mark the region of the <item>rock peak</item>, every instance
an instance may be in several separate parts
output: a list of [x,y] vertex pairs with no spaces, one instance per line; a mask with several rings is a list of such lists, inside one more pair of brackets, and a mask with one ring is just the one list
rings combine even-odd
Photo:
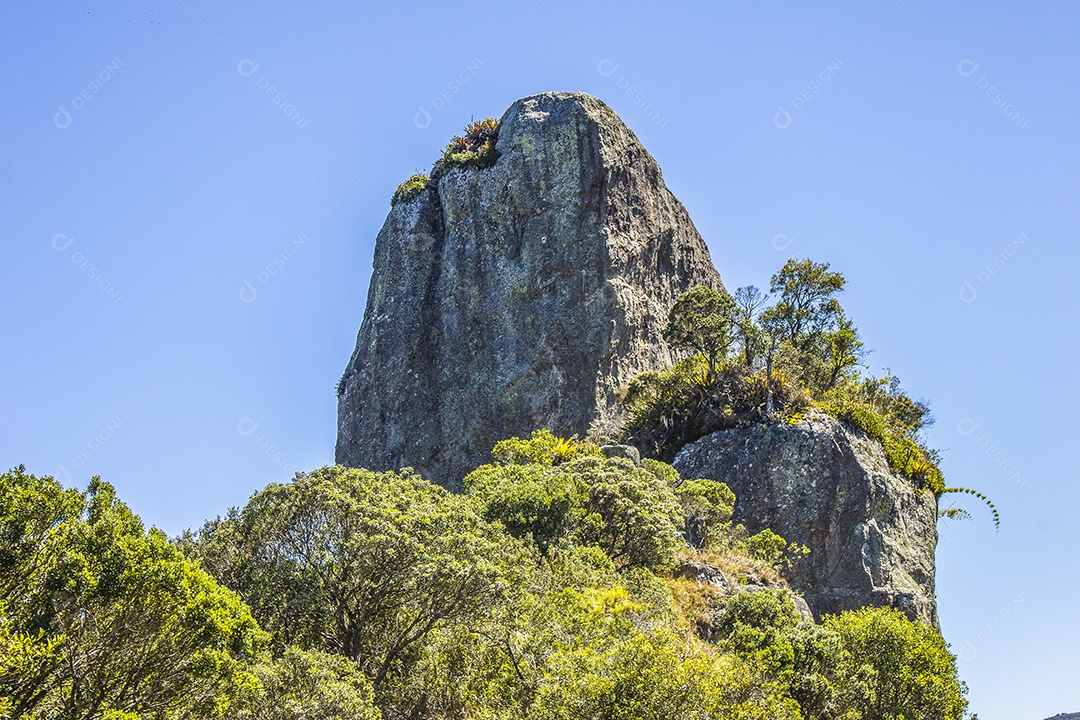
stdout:
[[666,189],[659,167],[632,132],[605,103],[586,94],[550,92],[518,99],[502,116],[496,147],[499,156],[492,166],[443,168],[425,190],[392,208],[376,240],[374,264],[363,322],[339,390],[337,462],[379,470],[411,466],[433,481],[457,489],[464,474],[486,460],[495,441],[545,427],[560,435],[586,434],[592,425],[612,422],[616,389],[641,371],[669,366],[673,356],[661,337],[667,311],[679,293],[700,284],[723,288],[705,245],[681,203]]

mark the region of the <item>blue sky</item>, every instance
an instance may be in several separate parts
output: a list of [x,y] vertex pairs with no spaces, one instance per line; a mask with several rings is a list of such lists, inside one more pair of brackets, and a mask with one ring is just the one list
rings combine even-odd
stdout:
[[517,97],[548,90],[585,90],[611,104],[659,161],[670,189],[686,204],[728,286],[760,284],[791,255],[829,262],[849,279],[843,302],[867,341],[873,371],[892,369],[912,395],[930,399],[938,422],[930,432],[950,484],[983,489],[1003,512],[1000,533],[972,501],[973,522],[943,522],[938,550],[940,617],[981,720],[1033,718],[1080,710],[1077,608],[1080,539],[1074,412],[1080,403],[1076,377],[1080,198],[1080,56],[1074,43],[1080,8],[1064,4],[950,4],[906,0],[843,4],[510,2],[463,4],[228,4],[194,0],[130,3],[0,2],[0,232],[0,334],[0,462],[81,485],[100,473],[145,520],[174,534],[243,501],[264,484],[333,462],[336,383],[351,352],[363,311],[375,237],[398,182],[427,167],[469,118],[499,116]]

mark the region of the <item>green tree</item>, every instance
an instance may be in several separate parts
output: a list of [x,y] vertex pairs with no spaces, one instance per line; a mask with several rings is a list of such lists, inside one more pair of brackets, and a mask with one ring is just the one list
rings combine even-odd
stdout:
[[544,557],[562,539],[579,538],[601,523],[599,516],[590,516],[588,509],[589,490],[580,474],[538,463],[483,466],[467,476],[464,483],[466,492],[480,501],[486,518],[502,523],[509,533],[518,538],[531,537]]
[[857,703],[860,716],[866,720],[960,720],[966,710],[965,685],[958,680],[955,660],[938,630],[928,625],[911,621],[897,610],[889,608],[865,608],[824,618],[824,627],[836,633],[846,651],[845,661],[840,670],[842,683],[862,684],[866,693]]
[[262,663],[254,669],[259,685],[243,707],[232,716],[239,720],[295,720],[299,718],[317,718],[321,720],[381,720],[381,714],[374,704],[371,682],[361,671],[355,662],[341,656],[289,648],[279,658]]
[[4,568],[2,642],[6,657],[0,664],[0,694],[11,718],[212,717],[224,715],[252,679],[247,670],[267,640],[238,596],[217,584],[208,574],[186,558],[158,529],[146,531],[137,517],[115,498],[114,488],[94,477],[85,493],[62,489],[53,478],[28,475],[22,467],[0,476],[0,558]]
[[846,282],[840,273],[831,271],[828,263],[816,263],[810,260],[790,259],[771,279],[771,291],[778,299],[775,310],[785,332],[785,340],[800,350],[810,350],[821,335],[835,326],[841,316],[842,311],[835,295],[842,290]]
[[735,502],[735,495],[726,484],[707,479],[698,479],[682,483],[676,489],[676,494],[682,506],[686,518],[685,529],[685,536],[690,543],[698,547],[705,547],[719,530],[730,524]]
[[675,348],[687,349],[704,356],[708,363],[708,375],[710,382],[715,381],[718,368],[733,341],[732,332],[735,307],[733,300],[728,294],[706,286],[696,286],[680,295],[670,310],[664,334],[665,340]]
[[760,353],[764,351],[765,341],[765,336],[758,322],[759,315],[765,307],[768,298],[756,286],[745,286],[737,289],[733,299],[733,327],[743,358],[743,364],[748,368],[752,368]]
[[223,580],[245,597],[264,626],[274,633],[276,642],[340,654],[357,662],[372,679],[376,690],[392,670],[405,671],[427,637],[439,626],[481,616],[497,603],[505,588],[503,572],[515,544],[499,528],[480,519],[466,500],[426,481],[409,470],[380,473],[336,466],[297,476],[292,483],[270,485],[230,517],[208,524],[193,549]]
[[846,316],[841,315],[836,324],[836,329],[824,334],[825,356],[826,365],[823,374],[823,379],[820,383],[821,390],[826,391],[835,386],[845,372],[858,366],[864,356],[863,345],[853,324]]

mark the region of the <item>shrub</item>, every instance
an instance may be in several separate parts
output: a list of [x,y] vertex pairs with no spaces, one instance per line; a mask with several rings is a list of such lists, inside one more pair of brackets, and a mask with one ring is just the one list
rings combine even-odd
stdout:
[[0,708],[14,709],[14,717],[207,717],[228,711],[252,680],[248,669],[268,640],[238,595],[216,583],[209,574],[181,553],[158,529],[146,530],[137,516],[116,498],[112,486],[94,477],[86,491],[66,490],[51,477],[36,478],[21,467],[0,476]]
[[699,479],[682,483],[676,490],[676,494],[681,504],[686,517],[685,536],[692,545],[699,547],[705,546],[717,531],[731,522],[735,499],[735,495],[726,484],[707,479]]
[[602,457],[598,446],[576,440],[576,436],[569,438],[556,437],[550,430],[542,429],[533,432],[528,440],[514,437],[497,443],[492,452],[493,459],[503,465],[538,464],[548,466],[555,466],[580,457]]
[[[766,416],[767,389],[763,373],[749,373],[743,365],[722,366],[711,379],[708,362],[699,355],[680,362],[669,370],[648,372],[638,375],[620,394],[620,400],[630,414],[622,432],[621,441],[635,445],[642,453],[669,463],[683,446],[713,432],[763,420]],[[809,395],[790,382],[784,373],[778,371],[773,374],[774,404],[783,416],[803,412],[809,405]]]
[[862,685],[862,698],[856,702],[861,717],[889,719],[912,718],[939,718],[943,720],[959,720],[966,710],[965,685],[958,680],[955,660],[939,632],[931,626],[910,620],[897,610],[890,608],[865,608],[824,618],[824,627],[838,635],[847,654],[840,671],[847,685]]
[[487,519],[498,521],[516,538],[531,537],[541,554],[546,556],[562,540],[599,547],[620,566],[661,567],[672,563],[681,541],[678,531],[683,524],[683,514],[665,472],[637,466],[625,458],[605,458],[596,446],[556,437],[547,430],[536,431],[528,441],[516,437],[496,444],[493,454],[500,464],[482,466],[465,478],[465,489]]
[[890,469],[939,495],[945,491],[944,477],[937,466],[936,453],[921,443],[918,433],[927,424],[928,410],[924,404],[916,403],[900,391],[898,382],[894,377],[846,382],[833,388],[818,401],[817,406],[823,411],[860,429],[881,443]]
[[422,174],[414,174],[408,179],[400,184],[394,193],[391,199],[391,207],[395,206],[403,202],[407,202],[417,197],[428,187],[430,180],[429,176]]
[[501,121],[491,118],[469,123],[465,128],[463,135],[454,137],[445,149],[441,158],[436,164],[435,174],[440,175],[453,168],[464,168],[483,169],[492,166],[500,155],[495,147],[498,137]]

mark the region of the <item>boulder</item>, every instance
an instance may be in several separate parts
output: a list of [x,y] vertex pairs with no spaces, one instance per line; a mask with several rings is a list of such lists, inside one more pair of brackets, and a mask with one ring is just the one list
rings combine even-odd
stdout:
[[707,564],[695,562],[684,562],[678,566],[676,576],[712,586],[725,591],[730,588],[730,584],[720,568]]
[[897,607],[910,617],[937,624],[934,588],[937,533],[937,501],[933,493],[890,471],[880,443],[860,430],[815,411],[796,424],[753,425],[716,432],[682,448],[673,463],[684,478],[708,478],[728,484],[737,496],[733,521],[744,524],[752,534],[768,527],[788,540],[806,545],[811,553],[798,561],[786,576],[795,590],[802,593],[817,617],[869,605]]
[[640,452],[636,447],[628,445],[605,445],[601,447],[601,451],[606,457],[610,458],[619,457],[631,460],[636,465],[640,465]]

